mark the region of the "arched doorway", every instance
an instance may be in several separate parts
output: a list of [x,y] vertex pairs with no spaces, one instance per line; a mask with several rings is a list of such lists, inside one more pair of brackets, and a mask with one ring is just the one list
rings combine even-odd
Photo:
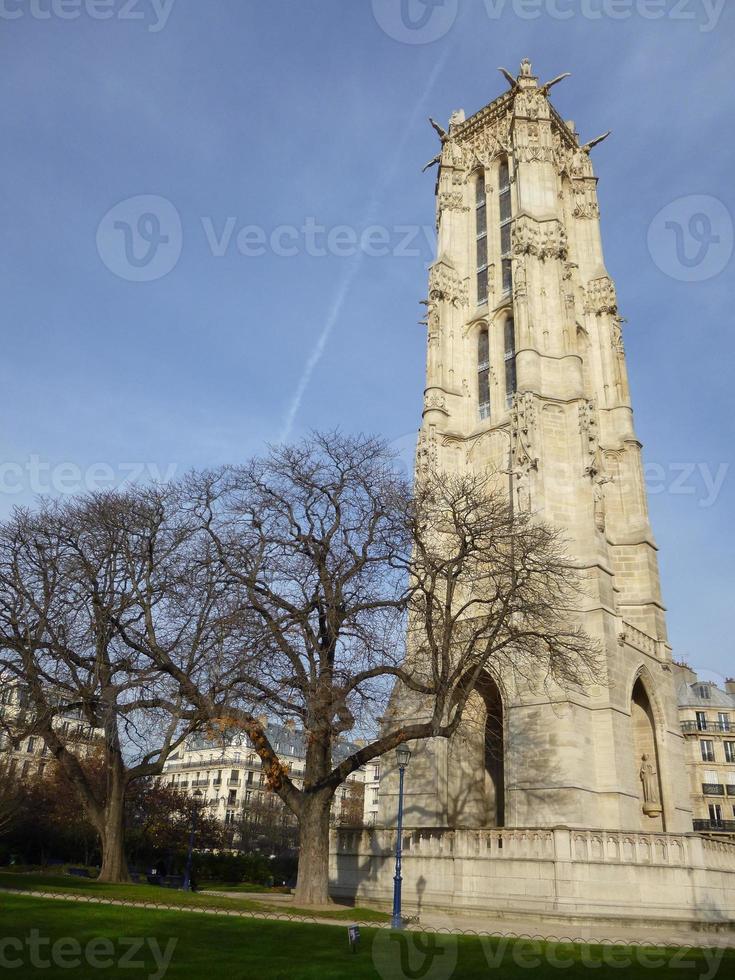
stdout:
[[664,830],[661,781],[655,719],[650,699],[640,676],[634,684],[631,701],[631,716],[634,763],[636,771],[636,784],[640,805],[640,820],[642,829],[654,831]]
[[502,698],[497,684],[488,675],[483,674],[468,699],[459,729],[450,741],[448,757],[448,822],[450,827],[479,828],[503,827],[505,823],[505,800],[504,731]]

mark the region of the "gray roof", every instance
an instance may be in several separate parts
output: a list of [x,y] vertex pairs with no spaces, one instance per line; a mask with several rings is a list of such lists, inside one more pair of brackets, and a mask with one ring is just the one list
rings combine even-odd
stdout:
[[[719,708],[735,710],[735,696],[729,694],[712,683],[700,681],[691,684],[683,683],[678,687],[677,698],[679,707],[688,707],[700,709],[710,708],[715,709]],[[702,697],[701,688],[707,688],[710,697]]]

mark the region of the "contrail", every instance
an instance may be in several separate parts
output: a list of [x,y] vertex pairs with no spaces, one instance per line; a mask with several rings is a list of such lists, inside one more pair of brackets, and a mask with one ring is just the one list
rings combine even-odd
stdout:
[[[342,310],[353,283],[364,262],[365,252],[360,252],[345,270],[332,301],[329,314],[322,330],[307,360],[287,412],[279,439],[281,443],[288,441],[291,435],[294,422],[315,369],[322,357],[330,335],[341,316]],[[455,45],[448,45],[435,65],[430,75],[423,93],[415,106],[408,124],[394,153],[389,167],[371,193],[362,226],[366,227],[373,223],[373,215],[377,208],[380,198],[393,177],[403,154],[409,135]]]

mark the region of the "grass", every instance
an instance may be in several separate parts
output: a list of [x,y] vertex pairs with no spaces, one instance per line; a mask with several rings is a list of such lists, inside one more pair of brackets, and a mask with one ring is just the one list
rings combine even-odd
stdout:
[[[357,954],[350,954],[344,927],[210,917],[183,912],[85,905],[21,895],[2,895],[2,969],[19,976],[51,978],[147,977],[151,980],[226,977],[230,980],[357,980],[378,978],[433,977],[439,980],[485,980],[494,973],[504,980],[521,980],[534,970],[541,976],[637,980],[682,976],[699,980],[724,980],[734,974],[735,952],[643,950],[616,948],[487,940],[474,937],[423,936],[415,934],[396,936],[388,931],[363,927],[361,948]],[[66,959],[51,966],[34,968],[28,946],[20,946],[35,928],[46,941],[40,953],[48,961],[51,944],[67,937],[67,945],[56,947]],[[91,966],[87,958],[92,940],[97,940],[96,954],[100,955],[99,940],[114,944],[113,956],[118,960],[124,954],[139,962],[139,966]],[[165,974],[155,954],[161,955],[173,953]],[[139,937],[140,947],[131,952],[123,937]],[[82,946],[75,949],[68,943],[69,936]],[[7,946],[8,939],[17,941],[14,949]]]
[[113,884],[101,883],[94,880],[61,875],[49,875],[37,873],[21,874],[10,872],[0,872],[0,887],[23,891],[43,891],[57,894],[86,895],[92,897],[137,902],[142,903],[146,902],[192,908],[208,908],[260,912],[277,912],[354,922],[359,921],[381,922],[390,920],[389,914],[365,908],[345,909],[340,908],[320,910],[317,914],[312,910],[292,907],[288,905],[274,905],[267,902],[238,897],[212,896],[175,890],[147,884]]

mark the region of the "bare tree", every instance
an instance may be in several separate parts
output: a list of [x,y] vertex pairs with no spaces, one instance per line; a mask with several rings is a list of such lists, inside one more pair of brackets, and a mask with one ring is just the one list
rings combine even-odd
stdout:
[[[354,770],[407,741],[454,735],[482,671],[510,667],[532,684],[580,685],[595,665],[594,646],[574,623],[579,584],[556,531],[514,512],[497,478],[423,473],[415,492],[397,475],[391,453],[381,440],[317,434],[300,445],[279,447],[247,465],[191,476],[179,488],[94,499],[69,509],[46,508],[39,517],[19,513],[0,539],[0,640],[12,654],[7,661],[29,683],[43,735],[73,778],[80,778],[52,724],[54,709],[46,688],[62,692],[65,705],[81,707],[92,724],[104,725],[113,782],[104,805],[91,797],[87,803],[108,847],[120,830],[120,816],[111,821],[111,802],[130,779],[119,724],[129,727],[140,718],[166,717],[165,734],[138,762],[135,776],[155,773],[185,730],[207,723],[245,732],[260,758],[267,783],[298,820],[300,850],[296,898],[302,905],[327,903],[330,809],[336,790]],[[269,739],[264,715],[294,722],[306,735],[305,768],[297,777]],[[109,874],[122,875],[119,850]]]
[[[169,754],[196,725],[195,715],[182,711],[177,685],[124,639],[125,630],[142,623],[155,632],[163,649],[175,648],[180,667],[195,676],[198,664],[205,658],[216,594],[206,568],[199,582],[192,568],[187,529],[168,519],[166,491],[153,490],[126,494],[101,494],[66,503],[45,503],[36,514],[20,509],[0,530],[0,669],[5,679],[21,685],[29,707],[12,721],[14,735],[39,734],[80,796],[102,843],[101,881],[125,881],[128,877],[124,848],[124,796],[133,781],[160,773]],[[83,763],[85,745],[61,719],[74,715],[98,735],[104,782],[92,779]]]
[[23,797],[21,786],[17,777],[11,770],[7,762],[3,760],[0,764],[0,836],[7,834],[12,827],[22,807]]
[[[337,786],[362,765],[409,740],[451,736],[458,728],[467,699],[482,671],[494,662],[511,663],[533,680],[578,685],[593,665],[594,648],[569,613],[578,585],[557,533],[523,515],[515,515],[493,477],[424,476],[415,495],[397,475],[390,452],[380,440],[319,434],[300,445],[273,448],[266,459],[190,478],[182,490],[232,589],[231,641],[206,689],[150,647],[149,654],[176,680],[196,711],[244,730],[261,759],[268,783],[298,818],[301,838],[296,900],[307,905],[327,902],[330,807]],[[302,786],[297,786],[260,720],[264,712],[295,721],[306,734],[306,758]],[[394,716],[376,730],[373,719],[384,714],[391,690],[394,707],[408,693],[422,708],[410,717]],[[344,757],[340,751],[349,732],[363,737],[366,743]]]

